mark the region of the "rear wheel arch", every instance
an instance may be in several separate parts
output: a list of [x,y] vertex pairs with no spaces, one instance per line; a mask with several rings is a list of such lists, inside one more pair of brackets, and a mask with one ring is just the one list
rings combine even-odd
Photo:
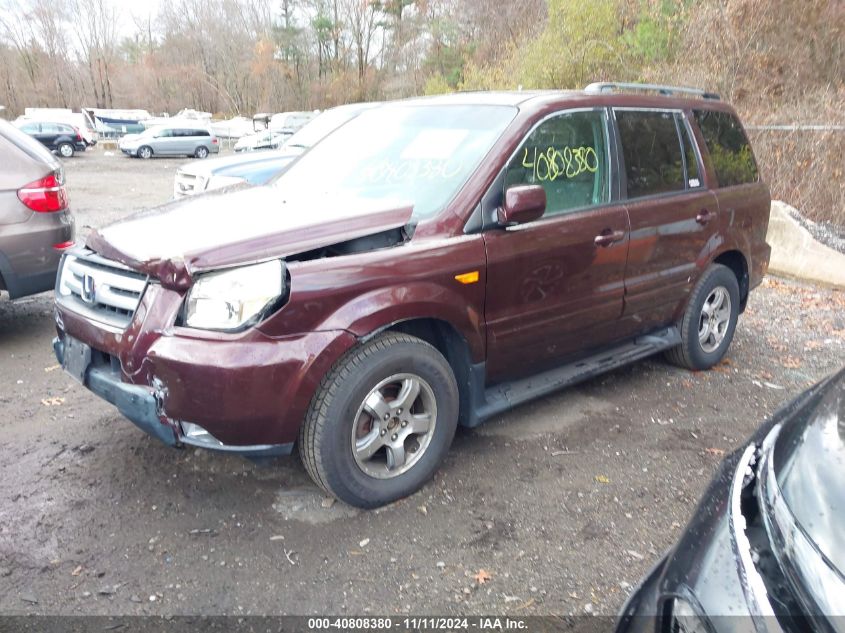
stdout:
[[738,250],[729,250],[719,254],[712,263],[723,265],[730,269],[736,277],[739,286],[740,300],[740,312],[743,312],[746,306],[749,295],[750,285],[750,273],[747,258]]

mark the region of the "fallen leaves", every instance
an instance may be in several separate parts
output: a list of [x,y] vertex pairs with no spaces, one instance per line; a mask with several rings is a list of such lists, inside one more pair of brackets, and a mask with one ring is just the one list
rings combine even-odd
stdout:
[[706,453],[713,456],[723,456],[725,455],[725,451],[724,449],[716,448],[705,448],[705,453]]
[[41,404],[48,407],[53,406],[60,406],[67,400],[63,397],[48,397],[50,398],[45,398],[41,400]]
[[492,579],[492,575],[484,569],[480,569],[473,577],[477,584],[482,585]]
[[802,363],[800,359],[796,357],[792,356],[788,356],[780,360],[780,363],[783,367],[791,369],[796,369],[801,367]]
[[607,476],[603,475],[596,475],[594,480],[598,483],[603,484],[607,484],[611,483],[611,481]]

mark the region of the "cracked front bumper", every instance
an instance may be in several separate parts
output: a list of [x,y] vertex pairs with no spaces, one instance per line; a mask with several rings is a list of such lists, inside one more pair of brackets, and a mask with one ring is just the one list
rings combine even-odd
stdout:
[[[225,445],[198,425],[182,422],[172,422],[160,414],[160,399],[154,388],[125,383],[121,380],[120,373],[107,364],[92,362],[79,374],[84,386],[94,393],[115,406],[123,415],[144,432],[156,438],[168,446],[178,447],[188,445],[252,457],[276,456],[291,454],[294,443],[242,446]],[[59,363],[66,367],[65,341],[58,337],[53,340],[53,349]]]

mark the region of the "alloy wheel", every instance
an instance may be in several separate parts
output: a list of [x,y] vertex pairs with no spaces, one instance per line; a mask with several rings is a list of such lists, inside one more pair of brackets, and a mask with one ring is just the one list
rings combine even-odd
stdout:
[[699,342],[703,351],[707,353],[711,353],[718,349],[727,334],[731,318],[731,299],[728,290],[722,286],[717,286],[712,290],[703,304],[699,322]]
[[356,463],[363,472],[375,478],[386,479],[398,476],[412,468],[423,456],[433,437],[437,418],[437,408],[433,388],[422,378],[416,374],[403,373],[393,375],[381,381],[368,394],[358,409],[352,431],[352,450]]

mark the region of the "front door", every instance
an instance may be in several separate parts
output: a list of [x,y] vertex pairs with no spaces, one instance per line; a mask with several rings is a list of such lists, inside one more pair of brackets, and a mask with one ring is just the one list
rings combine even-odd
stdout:
[[561,112],[545,119],[532,130],[507,167],[501,191],[516,185],[541,184],[547,195],[545,216],[531,223],[509,227],[494,227],[484,232],[487,255],[486,317],[488,342],[487,378],[491,383],[536,372],[613,338],[613,326],[622,314],[625,270],[629,228],[625,207],[612,199],[607,112],[604,108]]

